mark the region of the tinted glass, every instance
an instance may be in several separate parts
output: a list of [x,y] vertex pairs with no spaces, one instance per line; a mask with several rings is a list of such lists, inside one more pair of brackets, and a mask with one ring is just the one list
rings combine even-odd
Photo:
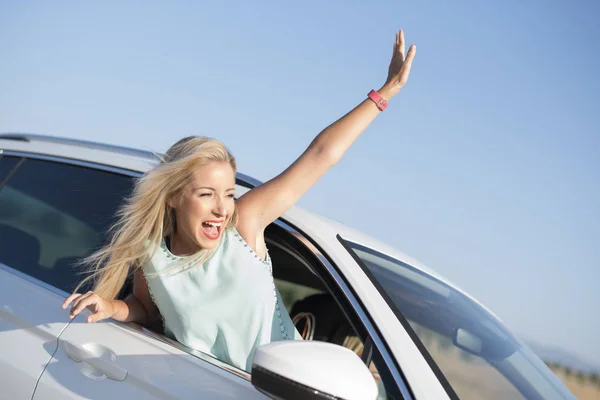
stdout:
[[407,264],[369,248],[356,244],[346,242],[365,267],[372,280],[382,293],[400,320],[409,331],[425,356],[430,358],[432,367],[450,392],[454,391],[460,399],[571,399],[575,398],[549,369],[526,347],[506,330],[499,320],[470,298],[447,284]]
[[0,262],[68,292],[72,290],[81,277],[73,267],[74,262],[90,253],[104,242],[106,232],[113,221],[116,210],[132,187],[132,179],[123,175],[82,167],[41,160],[26,159],[8,179],[0,189]]
[[3,183],[9,175],[9,174],[13,172],[21,159],[22,158],[10,156],[4,156],[0,155],[0,188]]

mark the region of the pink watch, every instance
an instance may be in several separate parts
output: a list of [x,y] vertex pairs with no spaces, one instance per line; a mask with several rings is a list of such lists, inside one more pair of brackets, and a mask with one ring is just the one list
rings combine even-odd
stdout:
[[385,109],[388,105],[388,104],[387,100],[382,97],[377,91],[373,90],[371,90],[368,94],[368,96],[377,106],[381,111],[385,110]]

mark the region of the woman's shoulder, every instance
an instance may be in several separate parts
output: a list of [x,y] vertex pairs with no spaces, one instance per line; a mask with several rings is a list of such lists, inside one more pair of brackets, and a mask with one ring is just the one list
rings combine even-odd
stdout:
[[229,241],[233,243],[227,247],[231,250],[234,249],[238,252],[243,254],[247,254],[263,265],[267,266],[268,270],[271,271],[271,260],[269,255],[268,250],[265,245],[265,257],[261,257],[258,253],[249,243],[246,237],[244,237],[242,233],[240,233],[236,227],[232,227],[230,231]]
[[268,261],[269,256],[268,251],[264,237],[264,232],[256,230],[253,226],[247,226],[239,223],[234,227],[232,228],[234,237],[240,242],[257,258],[264,263]]

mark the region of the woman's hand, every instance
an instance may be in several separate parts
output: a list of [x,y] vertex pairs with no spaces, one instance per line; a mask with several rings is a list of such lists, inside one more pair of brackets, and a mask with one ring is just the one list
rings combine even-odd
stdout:
[[92,291],[90,291],[84,294],[77,293],[73,294],[66,299],[62,306],[63,310],[67,308],[72,301],[73,303],[70,311],[69,318],[73,318],[86,308],[90,310],[93,313],[86,318],[86,322],[90,323],[109,318],[113,316],[115,312],[115,308],[112,301],[104,299]]
[[400,30],[396,35],[396,39],[393,48],[393,53],[388,72],[388,76],[385,84],[380,91],[381,95],[388,100],[393,96],[397,94],[407,81],[410,73],[412,62],[416,53],[416,45],[411,45],[408,51],[408,54],[405,53],[405,43],[403,30]]

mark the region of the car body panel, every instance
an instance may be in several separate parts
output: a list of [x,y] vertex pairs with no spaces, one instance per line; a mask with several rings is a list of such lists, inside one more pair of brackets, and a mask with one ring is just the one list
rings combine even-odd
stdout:
[[0,397],[8,399],[31,399],[38,380],[57,348],[58,337],[69,322],[68,316],[60,307],[65,297],[56,293],[35,282],[34,278],[29,278],[17,271],[0,263],[0,377],[12,385],[2,385]]
[[[91,147],[82,145],[80,146],[74,146],[71,141],[57,138],[33,135],[31,141],[8,139],[0,134],[0,148],[9,151],[20,151],[47,156],[61,157],[69,159],[77,160],[120,168],[133,171],[145,172],[155,166],[159,159],[158,156],[152,156],[152,153],[148,153],[140,152],[136,154],[129,151],[125,151],[119,152],[115,151],[113,146],[105,146]],[[41,139],[34,139],[37,137]]]
[[[96,398],[127,399],[140,398],[151,399],[193,398],[216,399],[262,399],[267,398],[253,387],[249,380],[244,378],[242,373],[236,375],[222,368],[133,329],[128,329],[127,325],[108,320],[92,324],[85,323],[85,317],[90,313],[84,312],[75,318],[60,337],[58,350],[48,365],[37,387],[34,399],[77,399]],[[84,361],[76,362],[72,359],[73,351],[67,346],[76,346],[87,350],[92,357],[99,357],[109,364],[117,366],[124,372],[124,380],[115,380],[107,376],[105,369],[95,367],[93,363]]]

